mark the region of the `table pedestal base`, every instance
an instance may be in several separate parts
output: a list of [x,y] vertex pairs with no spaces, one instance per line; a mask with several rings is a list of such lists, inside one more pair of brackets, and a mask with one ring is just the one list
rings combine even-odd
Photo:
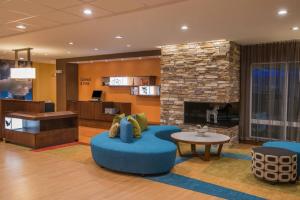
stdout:
[[[204,155],[201,155],[196,152],[196,144],[191,144],[191,148],[192,156],[199,157],[205,161],[209,161],[212,154],[211,153],[211,144],[206,144],[205,146],[205,150]],[[218,147],[218,149],[217,154],[213,154],[215,155],[219,157],[220,157],[220,155],[222,151],[223,144],[219,144]],[[178,152],[181,157],[185,157],[189,155],[183,155],[181,151],[179,143],[177,141],[177,146]]]

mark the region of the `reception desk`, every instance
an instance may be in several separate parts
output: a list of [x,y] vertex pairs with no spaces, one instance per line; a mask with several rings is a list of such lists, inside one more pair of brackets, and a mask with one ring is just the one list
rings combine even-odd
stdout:
[[22,100],[6,99],[1,99],[0,102],[0,138],[1,140],[4,136],[4,123],[5,115],[10,112],[26,112],[37,113],[41,113],[45,112],[45,102],[43,101],[26,101]]
[[4,130],[4,135],[5,141],[33,148],[39,148],[57,145],[67,143],[73,142],[78,140],[78,117],[76,113],[69,111],[63,111],[61,112],[33,113],[15,112],[8,113],[5,115]]

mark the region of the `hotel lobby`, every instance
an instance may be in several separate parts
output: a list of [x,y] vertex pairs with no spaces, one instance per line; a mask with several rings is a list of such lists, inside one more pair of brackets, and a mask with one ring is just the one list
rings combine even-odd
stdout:
[[218,199],[251,200],[261,199],[288,200],[300,199],[300,1],[293,0],[131,0],[2,0],[0,7],[0,199],[10,200],[69,199],[135,199],[139,200],[172,199]]

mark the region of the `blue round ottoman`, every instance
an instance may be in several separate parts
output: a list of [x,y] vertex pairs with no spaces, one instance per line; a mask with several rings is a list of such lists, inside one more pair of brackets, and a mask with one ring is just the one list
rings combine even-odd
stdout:
[[295,142],[281,141],[270,141],[272,142],[267,142],[263,144],[263,146],[268,147],[274,147],[286,149],[295,152],[297,155],[297,175],[299,178],[300,174],[300,143]]
[[91,149],[93,158],[98,165],[113,170],[122,172],[147,175],[148,174],[156,174],[165,173],[171,170],[175,163],[177,146],[171,141],[170,134],[181,131],[177,126],[149,126],[147,130],[143,132],[142,137],[138,139],[134,139],[133,143],[125,143],[120,140],[120,138],[108,138],[108,132],[102,133],[93,137],[91,141]]

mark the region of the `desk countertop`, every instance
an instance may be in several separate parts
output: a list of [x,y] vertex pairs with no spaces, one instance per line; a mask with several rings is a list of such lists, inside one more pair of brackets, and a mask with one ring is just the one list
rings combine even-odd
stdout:
[[18,118],[20,119],[31,120],[43,120],[58,119],[75,117],[79,116],[75,113],[70,111],[61,111],[59,112],[54,112],[36,113],[15,112],[9,113],[5,116],[7,117]]

